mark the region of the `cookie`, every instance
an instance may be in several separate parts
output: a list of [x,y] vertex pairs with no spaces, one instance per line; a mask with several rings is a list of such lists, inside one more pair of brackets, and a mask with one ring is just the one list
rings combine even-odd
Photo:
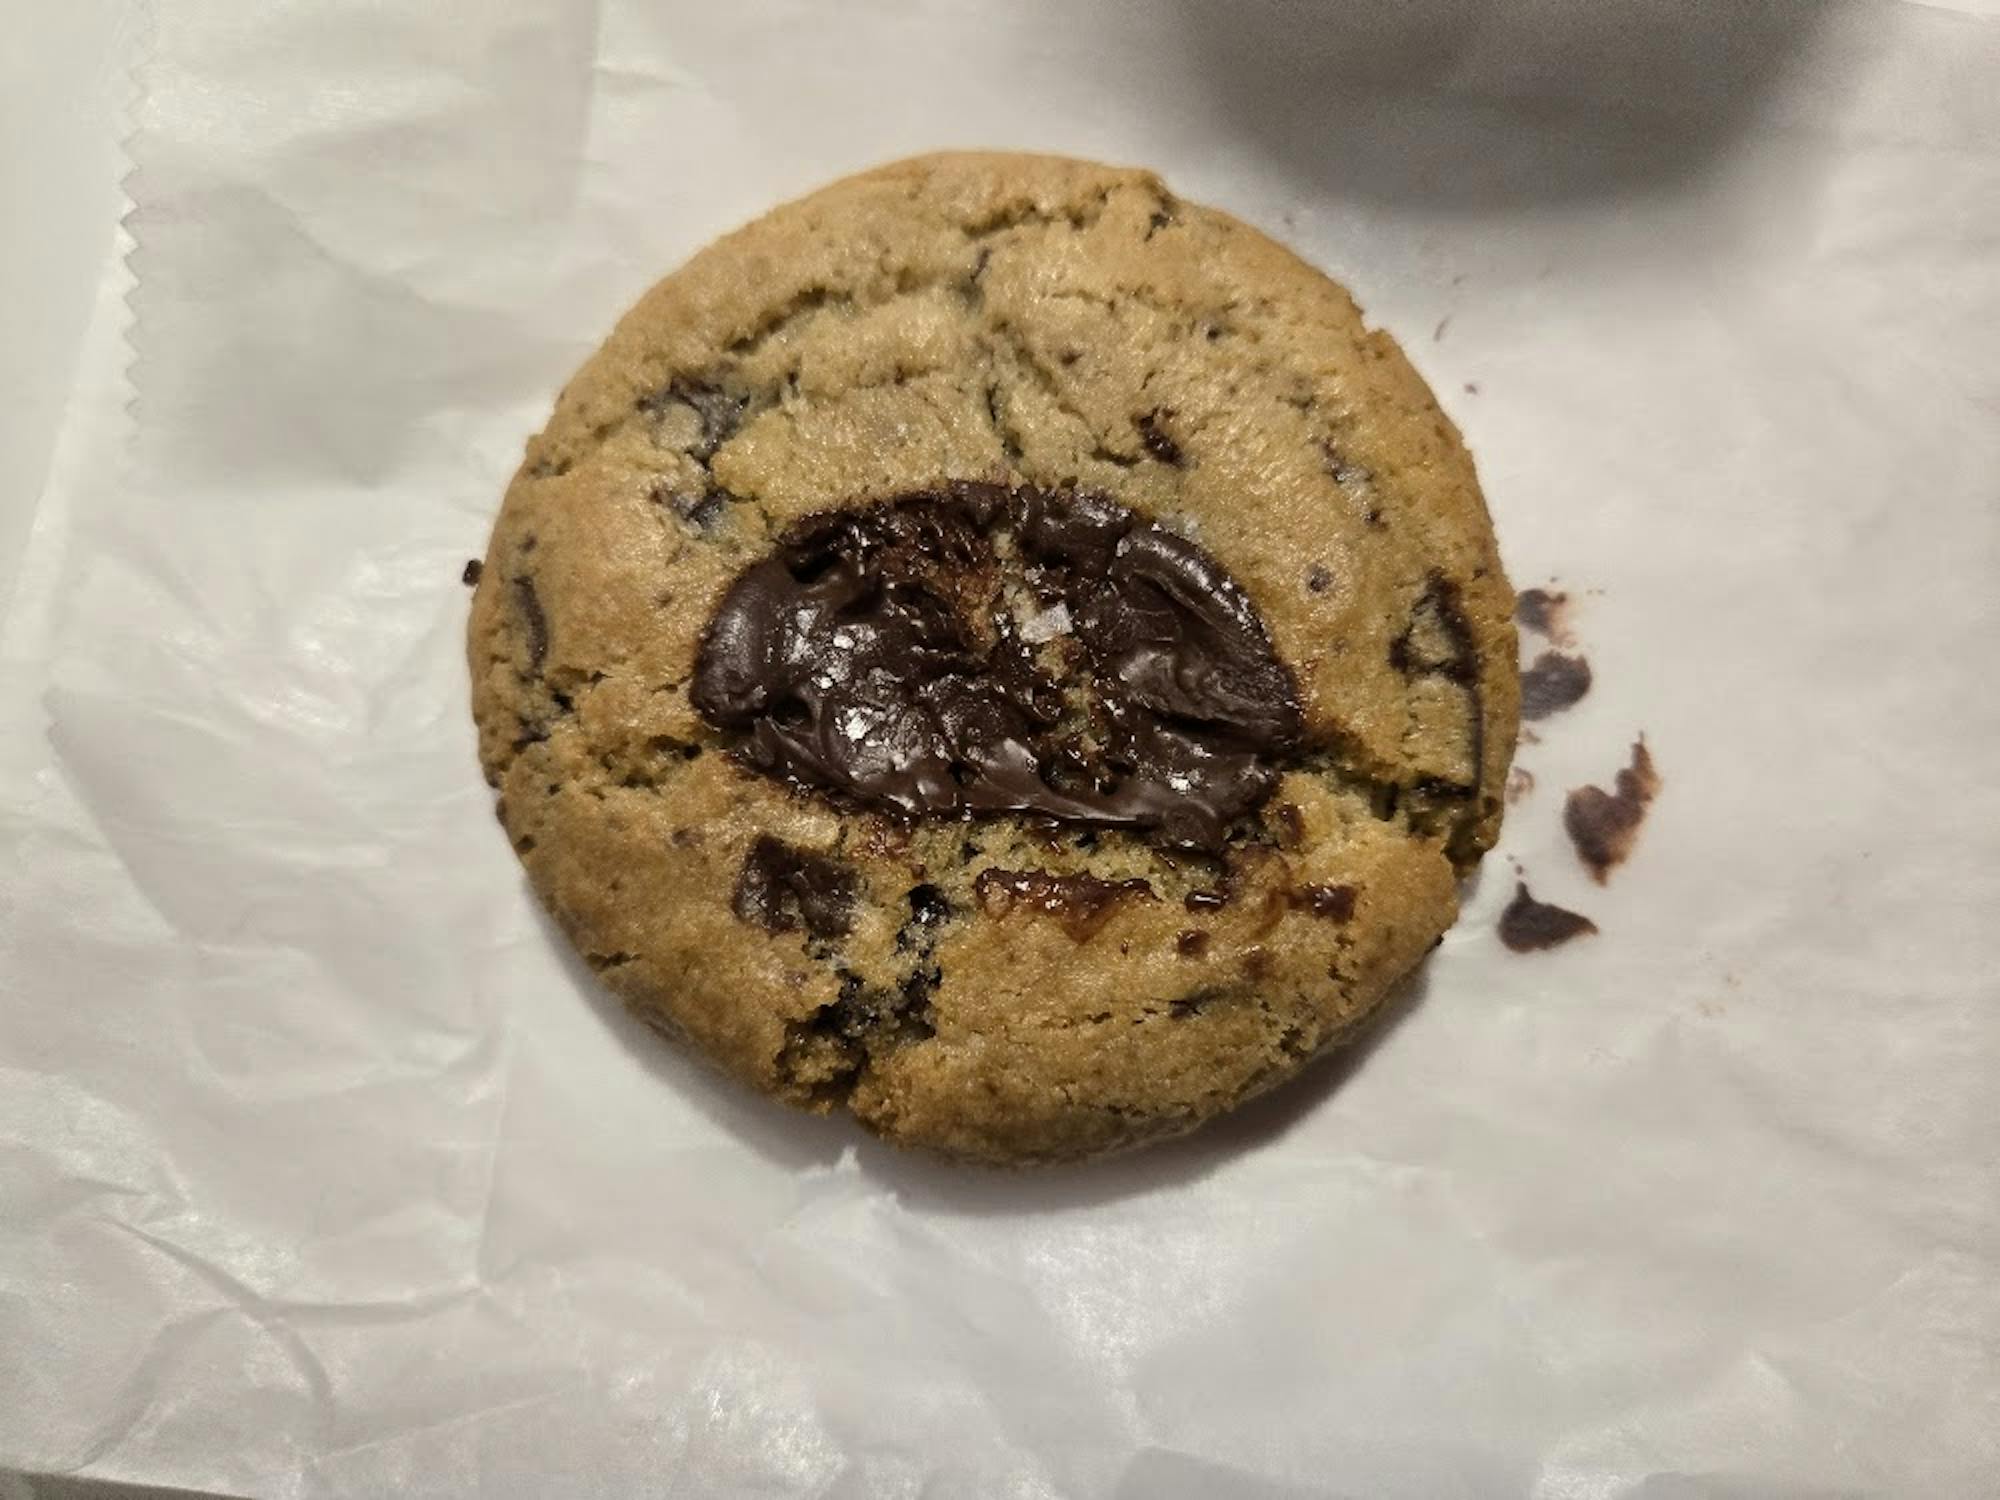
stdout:
[[1047,157],[955,153],[910,160],[833,184],[726,237],[650,290],[564,391],[508,490],[474,594],[468,646],[482,762],[532,886],[591,965],[629,1004],[752,1088],[816,1111],[843,1107],[887,1139],[995,1163],[1074,1159],[1184,1130],[1283,1080],[1357,1030],[1456,917],[1456,884],[1495,839],[1520,705],[1512,601],[1469,457],[1417,374],[1333,282],[1245,224],[1177,198],[1151,174]]

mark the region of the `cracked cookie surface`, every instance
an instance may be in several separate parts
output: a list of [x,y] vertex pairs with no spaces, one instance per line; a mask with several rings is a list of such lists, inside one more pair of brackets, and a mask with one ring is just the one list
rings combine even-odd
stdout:
[[[847,1107],[880,1135],[966,1157],[1017,1162],[1085,1156],[1187,1128],[1278,1082],[1354,1030],[1454,919],[1457,881],[1495,838],[1519,709],[1512,604],[1469,458],[1418,376],[1334,283],[1246,225],[1178,199],[1150,174],[1052,158],[976,154],[924,157],[839,182],[723,238],[648,293],[566,389],[511,485],[474,596],[469,649],[482,761],[532,885],[608,986],[748,1085],[809,1108]],[[831,651],[845,620],[875,632],[840,685],[809,686],[817,658],[759,690],[744,664]],[[1045,514],[1111,526],[1113,551],[1044,556]],[[951,568],[908,561],[970,504],[976,523]],[[821,613],[748,630],[744,591]],[[826,576],[861,553],[891,563],[886,586]],[[930,664],[921,692],[889,679],[898,654]]]

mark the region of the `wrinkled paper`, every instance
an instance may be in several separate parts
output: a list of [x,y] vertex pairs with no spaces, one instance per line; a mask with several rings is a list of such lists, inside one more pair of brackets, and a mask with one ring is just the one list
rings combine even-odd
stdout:
[[[117,382],[77,413],[7,606],[0,753],[0,1462],[15,1469],[248,1494],[1282,1497],[1987,1495],[2000,1491],[2000,896],[1996,572],[2000,550],[2000,22],[1985,5],[1657,0],[684,3],[164,3],[133,137],[130,415]],[[1516,584],[1560,583],[1596,685],[1520,754],[1534,781],[1412,1002],[1361,1051],[1187,1141],[1095,1166],[1010,1176],[934,1165],[737,1093],[626,1021],[535,911],[474,765],[457,576],[559,385],[649,281],[767,204],[884,158],[958,144],[1048,149],[1141,163],[1286,240],[1343,280],[1413,354],[1475,450]],[[1598,888],[1563,839],[1562,792],[1611,779],[1642,732],[1665,782],[1629,863]],[[1518,865],[1537,895],[1589,914],[1600,935],[1522,957],[1494,937]]]

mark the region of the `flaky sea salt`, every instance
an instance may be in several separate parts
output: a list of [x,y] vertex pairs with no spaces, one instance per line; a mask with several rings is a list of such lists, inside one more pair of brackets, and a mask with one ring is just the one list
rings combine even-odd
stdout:
[[1073,626],[1065,603],[1058,602],[1050,608],[1023,620],[1020,630],[1022,639],[1031,644],[1040,644],[1060,635],[1070,634]]

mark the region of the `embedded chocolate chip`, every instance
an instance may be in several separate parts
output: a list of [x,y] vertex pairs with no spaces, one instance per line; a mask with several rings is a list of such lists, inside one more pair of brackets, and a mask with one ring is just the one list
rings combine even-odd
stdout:
[[919,950],[927,954],[935,946],[937,929],[950,919],[953,910],[943,891],[935,885],[926,883],[911,887],[907,897],[910,914],[898,932],[896,942],[897,951]]
[[669,507],[677,517],[698,531],[705,532],[711,530],[732,498],[726,491],[712,487],[699,496],[676,495],[669,500]]
[[1183,453],[1178,444],[1165,429],[1164,422],[1173,413],[1157,408],[1136,418],[1135,422],[1147,451],[1161,462],[1178,467],[1183,463]]
[[975,882],[975,892],[983,912],[999,918],[1018,908],[1054,916],[1073,940],[1086,941],[1105,925],[1119,904],[1132,898],[1155,899],[1151,885],[1142,878],[1108,881],[1086,874],[1057,874],[1039,870],[1018,871],[990,868],[981,872]]
[[1184,929],[1178,935],[1176,942],[1176,950],[1180,957],[1191,959],[1200,957],[1206,953],[1211,943],[1210,935],[1206,932],[1195,929]]
[[[942,968],[933,964],[930,968],[915,970],[902,983],[899,994],[904,1007],[913,1011],[921,1011],[929,1002],[931,996],[942,981]],[[924,1023],[924,1035],[934,1034],[928,1023]]]
[[1308,590],[1314,593],[1324,592],[1332,583],[1332,575],[1326,567],[1317,563],[1312,565],[1307,574],[1306,583]]
[[1303,814],[1297,805],[1289,802],[1279,805],[1275,810],[1275,818],[1278,828],[1278,836],[1281,847],[1292,849],[1300,847],[1304,843],[1305,829]]
[[698,435],[689,452],[697,461],[705,463],[740,427],[749,403],[747,398],[734,396],[707,382],[695,380],[674,380],[664,390],[642,399],[641,409],[657,414],[676,401],[692,408],[699,423]]
[[1476,680],[1477,662],[1472,631],[1462,609],[1457,584],[1437,573],[1432,573],[1413,610],[1410,624],[1389,646],[1390,665],[1405,676],[1436,675],[1466,685]]
[[1350,921],[1355,911],[1358,892],[1354,886],[1347,884],[1308,884],[1298,888],[1293,897],[1294,903],[1319,918],[1339,923]]
[[775,933],[795,930],[802,926],[812,937],[825,941],[844,936],[850,929],[858,878],[853,870],[826,857],[798,848],[768,834],[758,836],[742,866],[732,899],[732,911],[740,919]]
[[531,670],[538,673],[545,663],[550,643],[548,624],[539,597],[531,580],[524,576],[518,576],[513,581],[516,603],[526,628],[528,651]]
[[1174,1019],[1187,1019],[1198,1015],[1210,1004],[1223,997],[1224,991],[1214,988],[1205,988],[1170,1001],[1168,1015]]
[[912,920],[922,927],[933,927],[942,923],[949,918],[952,909],[943,891],[935,885],[919,884],[911,889],[908,896]]
[[475,558],[467,560],[462,571],[461,578],[462,583],[467,586],[476,586],[479,582],[483,572],[483,562],[479,559]]

